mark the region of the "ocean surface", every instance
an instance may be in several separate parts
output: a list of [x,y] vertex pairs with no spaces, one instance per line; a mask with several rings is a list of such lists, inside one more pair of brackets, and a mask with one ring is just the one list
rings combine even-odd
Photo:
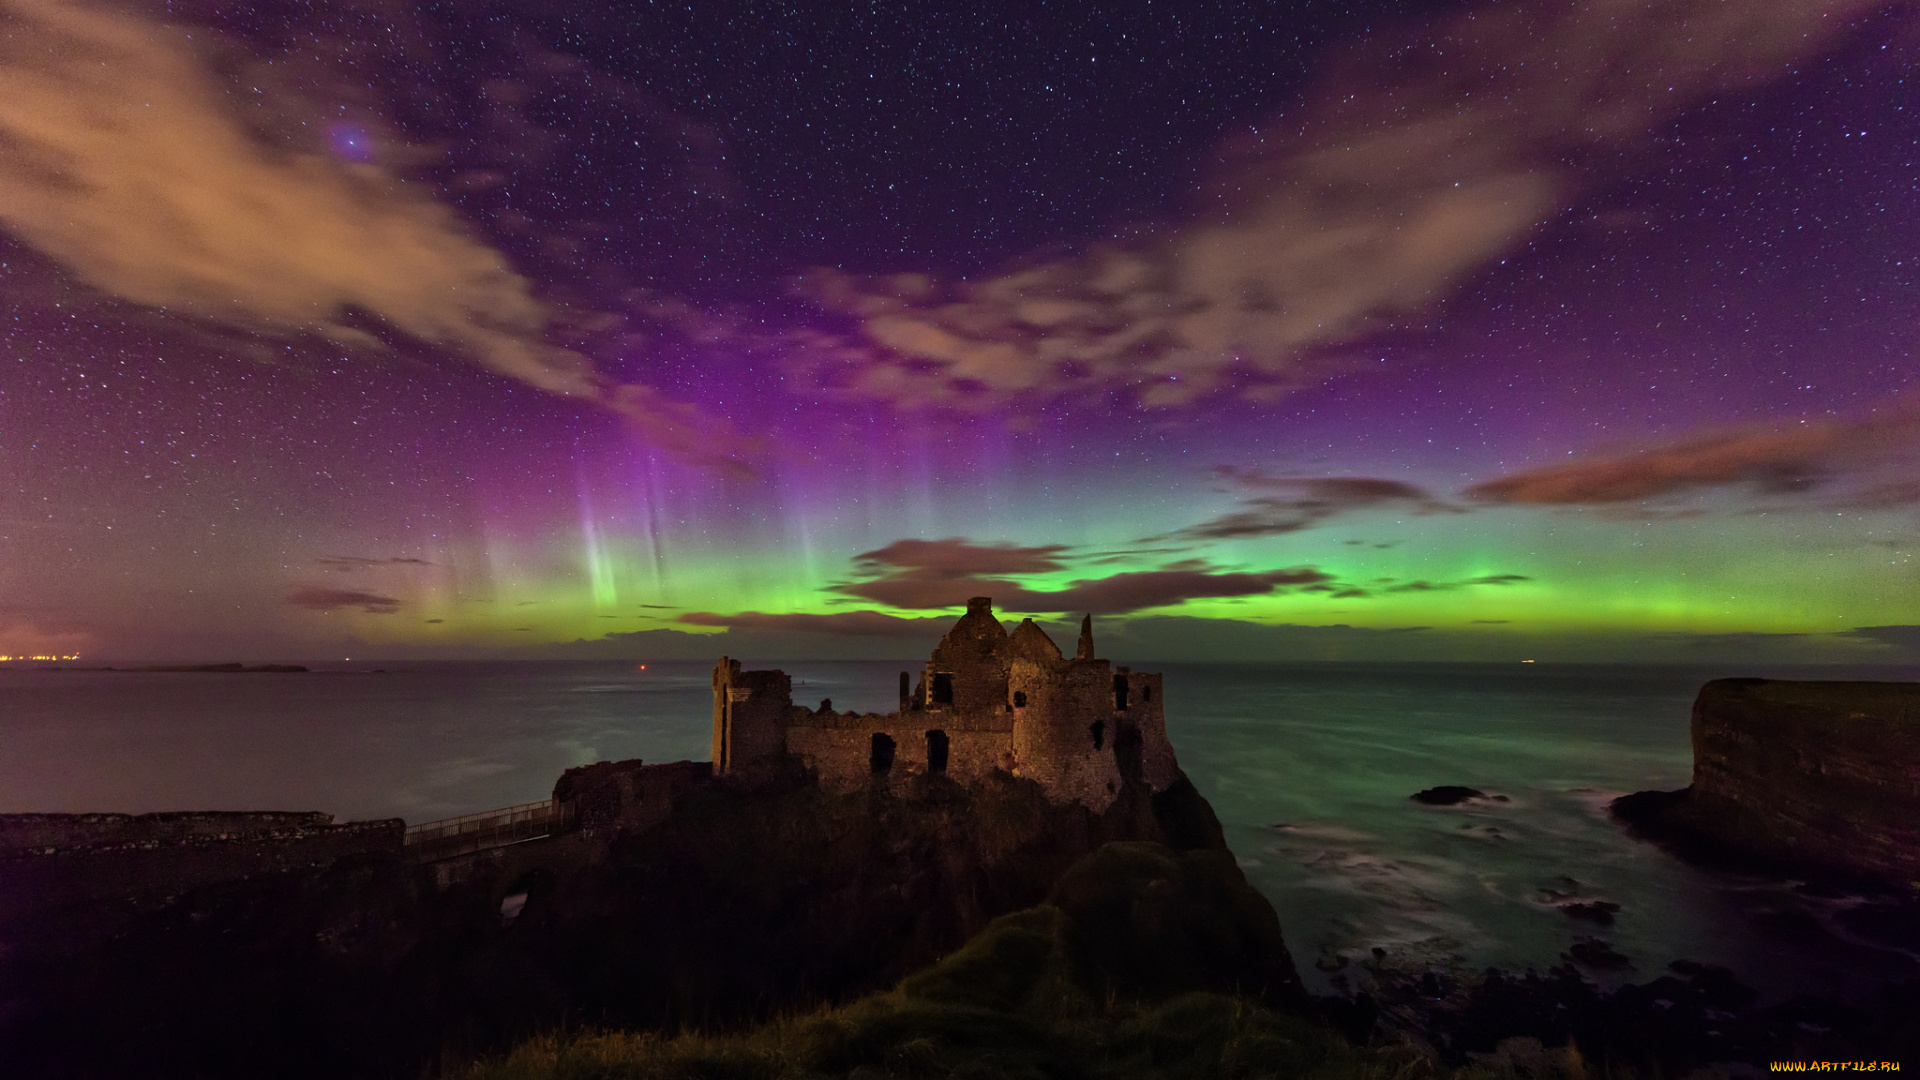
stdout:
[[[1629,791],[1685,787],[1690,773],[1689,704],[1702,681],[1727,675],[1914,680],[1916,668],[1785,669],[1570,665],[1352,664],[1134,665],[1165,672],[1169,733],[1184,769],[1212,803],[1250,880],[1273,901],[1302,974],[1315,991],[1340,990],[1357,981],[1359,962],[1458,970],[1547,968],[1581,938],[1603,939],[1632,966],[1594,975],[1603,982],[1647,981],[1681,958],[1727,966],[1770,998],[1808,991],[1855,995],[1887,979],[1920,975],[1920,958],[1850,937],[1836,918],[1857,898],[1812,895],[1787,883],[1696,869],[1625,835],[1605,817],[1606,802]],[[708,663],[383,664],[275,675],[0,669],[0,812],[319,809],[346,819],[400,816],[412,823],[546,798],[562,769],[600,759],[705,760],[711,711]],[[799,701],[882,712],[895,706],[900,663],[785,663]],[[1440,784],[1463,784],[1507,799],[1425,807],[1408,796]],[[1559,905],[1600,901],[1620,906],[1611,926],[1570,918]]]

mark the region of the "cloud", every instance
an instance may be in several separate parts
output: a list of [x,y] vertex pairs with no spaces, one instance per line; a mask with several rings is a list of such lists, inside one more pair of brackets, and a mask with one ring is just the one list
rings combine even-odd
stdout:
[[1349,512],[1400,503],[1411,513],[1461,512],[1422,489],[1400,481],[1362,477],[1304,478],[1272,476],[1231,466],[1218,466],[1214,472],[1244,488],[1266,492],[1242,500],[1240,508],[1201,524],[1140,541],[1241,539],[1290,533],[1312,528],[1325,520]]
[[902,539],[882,548],[856,555],[854,563],[863,570],[874,571],[884,567],[908,568],[946,575],[1012,574],[1044,573],[1063,569],[1057,557],[1069,549],[1063,545],[1020,547],[1008,544],[982,545],[955,537],[941,540]]
[[1160,570],[1117,574],[1105,578],[1076,580],[1059,590],[1034,590],[1009,580],[978,578],[933,578],[910,574],[838,586],[840,592],[892,607],[907,609],[941,609],[961,606],[972,596],[991,596],[998,610],[1035,613],[1080,612],[1119,614],[1182,603],[1192,599],[1224,598],[1271,594],[1285,587],[1311,585],[1331,580],[1329,576],[1311,566],[1257,573],[1214,573],[1190,570]]
[[1425,580],[1417,580],[1389,587],[1385,591],[1390,593],[1413,592],[1432,592],[1451,591],[1474,586],[1503,586],[1533,580],[1528,576],[1516,574],[1499,574],[1448,582],[1433,582]]
[[1883,0],[1600,0],[1583,4],[1486,3],[1400,35],[1374,34],[1329,67],[1299,110],[1220,146],[1202,212],[1178,228],[1031,264],[996,278],[947,284],[916,273],[868,279],[822,268],[799,284],[822,307],[851,316],[858,330],[802,339],[818,375],[854,393],[903,405],[987,410],[1084,391],[1127,389],[1145,406],[1177,406],[1242,380],[1260,397],[1321,375],[1330,350],[1433,307],[1474,270],[1517,245],[1569,202],[1584,180],[1682,109],[1785,73],[1795,62],[1827,50],[1853,18],[1883,9]]
[[1901,508],[1907,506],[1920,505],[1920,480],[1900,479],[1872,484],[1834,501],[1835,505],[1850,509],[1876,510]]
[[247,130],[208,70],[203,29],[198,43],[185,29],[120,11],[57,0],[0,0],[7,21],[0,37],[0,226],[95,288],[125,300],[238,329],[285,337],[311,333],[378,349],[382,342],[363,327],[369,317],[409,337],[470,358],[495,373],[609,410],[625,418],[637,436],[683,458],[741,474],[749,471],[739,457],[758,448],[686,404],[667,401],[651,387],[619,383],[597,372],[588,358],[543,340],[554,312],[498,251],[477,240],[449,208],[375,164],[269,145]]
[[[1776,495],[1806,492],[1827,484],[1835,475],[1873,469],[1893,462],[1920,441],[1920,410],[1903,404],[1863,420],[1808,419],[1784,430],[1747,426],[1709,430],[1669,444],[1622,455],[1589,458],[1562,465],[1521,472],[1469,487],[1464,493],[1469,499],[1492,504],[1605,505],[1660,497],[1693,490],[1745,484]],[[1914,493],[1908,480],[1868,488],[1859,496],[1881,506],[1901,504]]]
[[952,626],[952,619],[930,618],[910,619],[869,611],[852,611],[824,615],[808,614],[775,614],[749,611],[730,616],[700,612],[682,614],[676,621],[691,625],[724,627],[738,631],[780,631],[839,636],[912,636],[938,638]]
[[300,586],[286,596],[286,604],[325,614],[343,608],[359,608],[363,613],[385,615],[395,614],[403,604],[399,599],[359,590],[334,589],[316,586]]
[[428,560],[412,557],[371,558],[366,557],[325,557],[315,560],[316,564],[326,569],[334,571],[353,571],[390,566],[429,566],[434,565]]

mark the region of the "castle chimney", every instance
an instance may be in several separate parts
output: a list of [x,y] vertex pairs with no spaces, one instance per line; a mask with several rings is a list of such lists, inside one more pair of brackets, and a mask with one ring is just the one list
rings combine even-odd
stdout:
[[899,678],[899,713],[904,714],[909,711],[910,704],[909,675],[908,671],[901,671]]
[[1092,631],[1091,613],[1084,616],[1079,638],[1076,659],[1095,659]]
[[991,614],[991,597],[973,597],[968,600],[968,614],[979,613]]

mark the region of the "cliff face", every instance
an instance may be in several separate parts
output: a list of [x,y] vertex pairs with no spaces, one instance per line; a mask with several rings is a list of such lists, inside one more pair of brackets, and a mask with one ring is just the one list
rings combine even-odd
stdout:
[[1693,785],[1681,793],[1642,793],[1616,802],[1615,814],[1648,833],[1674,839],[1704,852],[1902,883],[1920,880],[1920,684],[1728,679],[1705,684],[1692,707]]
[[[564,786],[592,828],[439,866],[418,866],[393,850],[362,851],[321,868],[264,867],[249,877],[188,888],[104,933],[70,910],[55,937],[32,925],[0,926],[0,1046],[8,1047],[9,1076],[272,1076],[410,1075],[563,1023],[647,1027],[719,1026],[877,990],[953,951],[997,916],[1052,899],[1086,928],[1084,963],[1118,994],[1132,988],[1241,990],[1283,1005],[1305,1003],[1274,914],[1235,866],[1210,807],[1183,777],[1161,793],[1130,783],[1105,812],[1050,801],[1038,784],[1002,774],[969,788],[938,777],[846,795],[823,791],[790,762],[751,779],[711,780],[703,766],[583,771]],[[1135,942],[1118,954],[1101,951],[1110,941]]]

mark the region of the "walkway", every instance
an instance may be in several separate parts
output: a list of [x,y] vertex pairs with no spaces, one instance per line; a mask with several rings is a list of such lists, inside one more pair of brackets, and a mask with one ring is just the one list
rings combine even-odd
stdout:
[[564,831],[570,824],[565,807],[552,799],[419,824],[407,828],[404,840],[405,850],[419,862],[429,863],[549,836]]

